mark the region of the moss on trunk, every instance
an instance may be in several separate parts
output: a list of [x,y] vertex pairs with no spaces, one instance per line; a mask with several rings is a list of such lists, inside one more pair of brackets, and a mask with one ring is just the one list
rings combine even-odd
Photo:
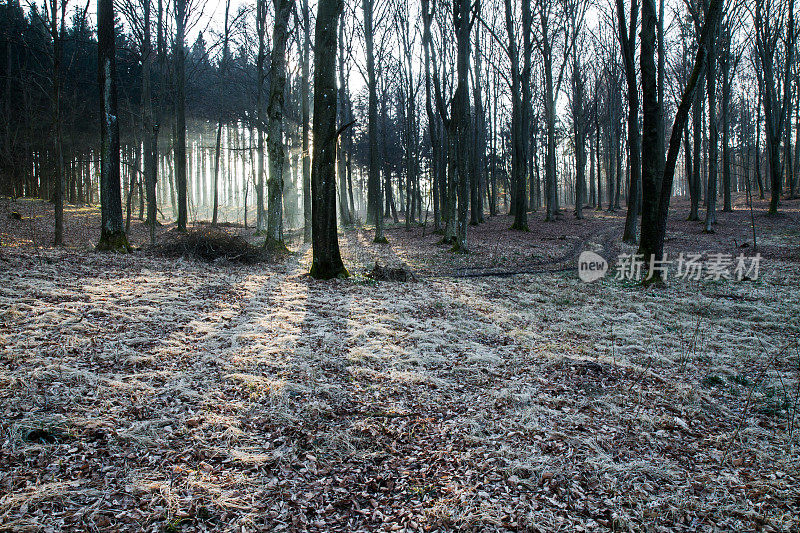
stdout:
[[128,253],[132,252],[132,248],[128,241],[126,234],[123,232],[118,232],[108,233],[104,232],[95,248],[98,251],[103,252],[124,253]]

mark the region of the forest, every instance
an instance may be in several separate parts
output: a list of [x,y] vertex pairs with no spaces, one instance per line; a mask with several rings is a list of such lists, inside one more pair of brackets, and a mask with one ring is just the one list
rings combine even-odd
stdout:
[[0,15],[0,531],[58,531],[766,531],[800,531],[800,65],[796,0],[86,0],[5,0]]

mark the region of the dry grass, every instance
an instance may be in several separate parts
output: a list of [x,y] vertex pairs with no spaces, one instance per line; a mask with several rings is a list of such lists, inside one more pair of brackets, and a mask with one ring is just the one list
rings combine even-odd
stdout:
[[[20,248],[6,248],[0,268],[0,527],[10,531],[84,530],[93,531],[389,530],[672,531],[736,530],[789,531],[799,529],[798,393],[800,292],[797,288],[798,263],[775,256],[766,259],[756,282],[672,283],[665,289],[646,289],[610,279],[586,286],[570,273],[474,279],[422,278],[418,283],[376,283],[362,277],[320,283],[305,277],[310,250],[267,267],[222,265],[137,255],[109,256],[74,250]],[[389,230],[390,247],[372,246],[365,231],[349,231],[343,238],[348,268],[404,261],[425,273],[424,249],[399,230]],[[25,438],[34,429],[53,438],[33,442]]]

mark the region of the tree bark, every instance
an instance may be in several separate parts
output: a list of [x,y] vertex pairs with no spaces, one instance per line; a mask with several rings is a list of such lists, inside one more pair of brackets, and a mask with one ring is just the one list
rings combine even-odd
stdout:
[[[505,0],[506,31],[509,36],[508,51],[511,74],[511,98],[512,102],[511,129],[511,154],[512,208],[514,219],[511,229],[523,231],[528,231],[526,198],[525,191],[525,169],[526,161],[524,131],[524,102],[522,86],[523,72],[520,71],[519,60],[519,55],[516,43],[517,36],[514,31],[513,8],[512,0]],[[530,42],[531,21],[530,0],[523,0],[522,5],[523,15],[522,30],[525,35],[523,47]]]
[[310,81],[309,65],[310,57],[310,18],[308,0],[301,0],[301,13],[303,21],[303,39],[301,59],[301,86],[300,90],[302,127],[301,125],[302,145],[303,198],[304,224],[304,242],[311,242],[312,226],[311,170],[310,137],[309,125],[310,125],[309,87]]
[[[683,92],[673,124],[660,192],[658,206],[658,222],[657,231],[652,234],[643,235],[642,239],[653,237],[654,242],[646,243],[647,248],[653,250],[655,260],[663,260],[663,248],[675,168],[680,148],[681,131],[685,127],[694,94],[702,71],[705,67],[710,31],[718,22],[721,17],[723,0],[711,0],[706,21],[702,30],[692,72],[686,87]],[[656,280],[661,278],[655,274],[651,279]]]
[[[626,222],[623,237],[623,241],[630,244],[635,244],[637,240],[638,220],[640,209],[640,185],[642,181],[641,168],[641,158],[639,132],[639,97],[635,64],[635,40],[639,6],[638,0],[631,0],[630,21],[626,26],[623,0],[616,0],[616,8],[618,23],[618,36],[622,50],[627,84],[628,112],[628,158],[631,170],[628,191]],[[641,44],[644,52],[645,43]]]
[[294,4],[292,0],[273,0],[275,15],[272,44],[270,73],[271,77],[267,114],[268,119],[267,130],[267,142],[270,170],[268,184],[268,204],[267,233],[264,246],[271,249],[286,250],[283,240],[283,200],[284,178],[286,163],[283,135],[284,98],[286,86],[286,46],[288,38],[288,20]]
[[585,175],[586,157],[584,111],[584,87],[581,70],[582,69],[580,61],[576,54],[573,63],[573,127],[576,173],[575,196],[575,216],[578,220],[583,218],[583,206],[586,200],[586,188]]
[[441,225],[441,207],[440,184],[444,178],[440,163],[441,140],[440,121],[434,112],[433,103],[431,65],[431,34],[430,27],[433,15],[429,8],[429,0],[422,0],[423,35],[422,40],[424,54],[426,101],[426,111],[428,120],[429,134],[431,142],[431,151],[432,189],[434,212],[434,231],[440,231]]
[[101,147],[101,177],[100,181],[101,199],[101,234],[97,249],[103,251],[109,251],[126,253],[131,250],[123,228],[123,218],[121,201],[119,125],[117,107],[114,12],[112,0],[98,0],[98,49],[99,83],[102,96]]
[[708,105],[708,128],[709,134],[707,204],[704,232],[713,233],[713,226],[716,222],[716,213],[718,170],[718,149],[719,137],[718,133],[716,104],[717,96],[716,84],[717,74],[717,57],[718,24],[712,17],[709,20],[713,22],[706,45],[708,49],[706,64],[706,82]]
[[[343,131],[339,139],[337,152],[338,170],[339,190],[339,207],[340,217],[343,225],[350,225],[353,223],[352,216],[348,207],[347,188],[347,178],[345,141],[349,135],[349,131]],[[344,19],[340,17],[339,26],[339,51],[338,55],[339,67],[339,88],[340,94],[338,100],[338,112],[340,128],[345,128],[349,122],[346,103],[347,103],[347,81],[345,75],[344,34]]]
[[186,231],[187,225],[187,182],[186,137],[185,83],[185,52],[184,47],[187,0],[176,0],[176,36],[174,44],[175,79],[176,87],[175,103],[176,109],[176,129],[174,154],[175,160],[175,178],[176,182],[178,211],[177,222],[177,231]]
[[53,156],[55,160],[53,164],[54,179],[51,184],[52,189],[51,196],[54,206],[54,245],[59,246],[64,244],[64,219],[63,210],[65,190],[65,181],[63,175],[64,166],[61,109],[61,67],[65,17],[67,1],[50,0],[50,30],[52,41],[52,87],[53,125],[54,129],[53,142]]
[[471,177],[470,158],[471,124],[468,92],[469,60],[471,40],[471,30],[474,19],[471,15],[472,5],[471,0],[454,0],[453,5],[453,25],[456,36],[456,69],[457,73],[456,88],[453,98],[451,114],[455,136],[457,184],[458,218],[456,228],[456,241],[452,251],[460,253],[468,253],[467,238],[467,222],[469,191],[469,184]]
[[[642,19],[640,65],[642,84],[643,128],[641,162],[642,167],[642,220],[641,231],[642,235],[639,251],[648,262],[656,250],[652,248],[658,229],[658,210],[660,190],[660,178],[663,171],[663,155],[660,151],[659,132],[661,126],[655,57],[656,47],[656,9],[654,0],[642,0]],[[678,144],[681,138],[682,127],[677,133]]]
[[314,76],[314,113],[313,126],[314,152],[312,162],[312,259],[311,276],[318,279],[327,279],[349,276],[342,262],[338,243],[336,213],[336,129],[337,97],[335,73],[336,67],[337,22],[343,5],[342,0],[318,0],[315,35]]
[[[213,186],[213,202],[212,225],[216,225],[218,220],[219,193],[218,186],[221,140],[223,122],[222,115],[218,121],[216,137],[214,165]],[[223,82],[227,67],[228,52],[229,30],[229,16],[230,0],[226,0],[224,23],[224,33],[222,58],[219,70],[219,105],[222,105],[223,98],[222,91]],[[220,114],[223,114],[221,110]]]
[[256,233],[262,232],[265,226],[264,207],[264,176],[265,172],[264,141],[264,131],[265,127],[263,94],[266,75],[264,66],[266,59],[266,21],[267,9],[266,0],[256,0],[256,22],[258,38],[257,73],[256,123],[257,133],[257,177],[254,185],[256,192]]
[[144,151],[144,176],[147,204],[147,214],[145,222],[150,228],[150,239],[153,243],[155,235],[155,227],[157,223],[157,208],[156,189],[158,166],[158,148],[157,143],[158,125],[154,123],[152,102],[151,78],[153,54],[150,31],[150,22],[151,0],[142,0],[144,5],[144,25],[142,57],[142,106]]

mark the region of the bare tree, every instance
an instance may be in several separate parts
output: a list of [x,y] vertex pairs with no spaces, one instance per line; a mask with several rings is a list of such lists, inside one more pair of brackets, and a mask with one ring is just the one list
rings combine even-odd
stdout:
[[175,77],[175,90],[176,132],[174,138],[175,165],[175,178],[177,193],[178,212],[177,221],[177,227],[179,231],[186,231],[187,225],[187,174],[186,151],[186,119],[185,84],[185,31],[187,19],[187,0],[175,0],[176,12],[176,34],[173,46]]
[[[218,184],[220,160],[221,140],[223,124],[223,117],[220,116],[217,127],[215,149],[214,164],[213,187],[213,200],[212,225],[216,225],[218,220],[219,190]],[[225,7],[224,24],[223,45],[222,56],[219,68],[219,89],[220,100],[219,105],[223,106],[222,101],[223,81],[227,71],[229,39],[230,30],[229,23],[229,18],[230,0],[226,0]],[[225,114],[222,108],[219,115]]]
[[635,64],[636,30],[638,22],[639,0],[631,0],[630,11],[630,22],[626,23],[623,0],[616,0],[616,8],[618,31],[618,37],[621,47],[627,84],[628,114],[628,159],[630,166],[626,221],[622,241],[633,244],[637,242],[638,220],[640,208],[641,162],[639,123],[639,94]]
[[[556,108],[564,73],[575,43],[576,35],[571,29],[581,28],[587,5],[586,0],[562,0],[555,2],[544,0],[537,0],[535,5],[539,21],[538,31],[534,34],[536,46],[542,58],[544,80],[544,105],[547,141],[546,145],[545,176],[546,220],[554,220],[559,209],[558,200],[556,165]],[[576,25],[571,24],[573,19],[578,21]],[[558,57],[554,54],[561,49]]]
[[[643,233],[640,245],[645,249],[653,251],[653,261],[659,261],[663,259],[663,248],[675,169],[680,149],[681,139],[681,133],[688,119],[689,110],[692,104],[694,93],[698,86],[701,74],[706,65],[707,54],[709,49],[708,45],[711,32],[720,21],[724,0],[711,0],[708,10],[708,15],[702,29],[691,75],[682,94],[673,124],[669,144],[659,196],[656,201],[658,206],[658,224],[656,231]],[[660,280],[660,273],[656,273],[650,279],[656,282]],[[653,242],[647,242],[651,237]]]
[[256,30],[258,37],[257,67],[256,82],[257,86],[256,107],[255,111],[257,132],[257,177],[255,185],[256,193],[256,229],[257,233],[263,232],[265,226],[264,209],[264,176],[265,172],[264,149],[264,112],[264,86],[266,79],[265,65],[267,53],[266,33],[267,29],[267,0],[256,0]]
[[301,134],[303,189],[304,233],[304,242],[311,242],[312,221],[311,216],[312,209],[311,188],[311,169],[310,138],[310,113],[309,96],[310,75],[309,71],[310,53],[310,17],[308,0],[300,0],[303,34],[301,60],[301,86],[300,90],[301,106]]
[[[757,66],[756,71],[760,88],[766,128],[765,134],[771,181],[771,196],[769,214],[777,213],[782,186],[782,172],[780,158],[780,141],[785,127],[790,90],[789,86],[790,78],[789,74],[793,59],[796,37],[794,29],[794,0],[755,0],[755,9],[751,10],[754,22]],[[784,62],[783,69],[779,63],[781,56],[781,52]],[[785,26],[787,33],[782,32]]]
[[101,176],[100,180],[101,202],[101,234],[97,249],[102,251],[129,252],[130,248],[123,226],[121,201],[120,170],[119,120],[117,108],[117,93],[115,47],[114,10],[112,0],[98,0],[98,40],[99,82],[102,96],[101,143]]
[[375,0],[362,0],[363,27],[365,42],[366,68],[366,78],[368,93],[367,132],[369,145],[368,166],[367,201],[367,221],[375,223],[375,232],[374,243],[387,243],[383,228],[383,210],[379,169],[378,140],[377,75],[375,65],[374,31],[376,27],[374,20],[374,14]]
[[[347,169],[347,155],[346,142],[349,138],[349,131],[345,131],[339,138],[337,153],[337,161],[338,167],[337,172],[339,180],[339,213],[343,225],[353,225],[353,216],[348,206]],[[350,110],[348,104],[348,87],[345,64],[345,28],[344,17],[340,17],[339,26],[339,42],[338,46],[339,80],[338,117],[340,128],[352,122],[349,115]]]
[[275,12],[273,31],[270,74],[270,87],[267,111],[267,138],[270,168],[269,183],[267,233],[264,246],[273,249],[285,250],[283,239],[283,199],[285,156],[283,132],[284,98],[286,86],[286,48],[288,37],[288,22],[293,6],[293,0],[273,0]]
[[337,232],[336,213],[336,145],[338,134],[336,128],[337,102],[336,79],[337,20],[342,9],[342,0],[318,0],[317,18],[315,34],[314,77],[314,102],[312,178],[312,215],[313,219],[311,276],[320,279],[328,279],[348,276],[340,255]]
[[512,109],[511,114],[511,177],[513,190],[512,199],[512,210],[515,220],[510,228],[523,231],[528,231],[525,188],[526,184],[527,144],[525,137],[528,130],[529,111],[531,58],[532,50],[531,42],[532,24],[532,17],[530,0],[522,0],[521,29],[523,36],[523,66],[521,70],[512,0],[505,0],[506,32],[509,40],[507,50],[510,64]]
[[52,136],[54,161],[53,168],[53,179],[51,186],[50,196],[54,205],[55,230],[54,245],[64,245],[64,221],[63,210],[65,187],[63,176],[64,163],[61,106],[61,73],[66,11],[68,0],[45,0],[44,6],[47,22],[46,26],[51,40],[51,103],[53,111],[53,132]]

